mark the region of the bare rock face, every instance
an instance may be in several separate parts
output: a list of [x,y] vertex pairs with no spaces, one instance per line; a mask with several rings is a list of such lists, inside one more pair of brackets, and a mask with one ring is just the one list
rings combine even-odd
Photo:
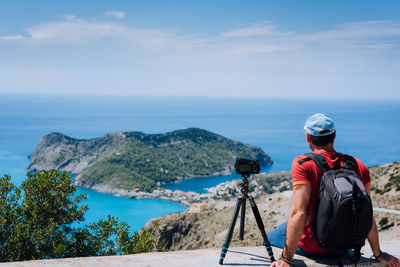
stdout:
[[[234,212],[235,201],[226,202],[226,206],[221,209],[212,209],[198,213],[191,213],[187,212],[170,214],[159,218],[152,219],[145,225],[144,229],[153,232],[158,241],[167,249],[180,250],[187,250],[205,248],[220,248],[225,240],[231,219]],[[290,205],[290,195],[277,193],[272,195],[266,195],[256,200],[256,202],[264,223],[266,231],[272,230],[286,220]],[[257,225],[249,203],[247,203],[245,223],[245,235],[243,241],[238,240],[240,220],[240,217],[237,220],[232,241],[232,246],[249,246],[262,244],[262,237]],[[156,224],[158,224],[158,230],[156,230]]]
[[52,133],[42,137],[40,140],[38,145],[33,154],[29,156],[31,162],[27,169],[31,171],[36,171],[48,169],[57,169],[61,171],[66,171],[74,175],[81,173],[84,169],[109,155],[116,148],[126,143],[126,138],[125,134],[121,132],[111,134],[107,134],[102,137],[88,140],[74,139],[60,133]]

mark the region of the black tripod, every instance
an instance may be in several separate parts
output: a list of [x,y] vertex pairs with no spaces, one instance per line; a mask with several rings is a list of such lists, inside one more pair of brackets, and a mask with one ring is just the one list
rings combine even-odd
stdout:
[[240,225],[239,240],[243,240],[244,233],[245,215],[246,203],[246,199],[248,198],[259,229],[261,233],[263,240],[263,244],[266,248],[271,260],[271,263],[275,261],[272,250],[270,242],[268,240],[260,214],[257,206],[254,200],[254,198],[248,195],[248,180],[249,174],[241,174],[243,177],[243,181],[241,184],[241,190],[242,196],[237,199],[236,205],[233,216],[231,220],[227,235],[224,243],[222,249],[220,256],[219,264],[222,264],[227,252],[233,236],[233,232],[240,209],[241,209]]

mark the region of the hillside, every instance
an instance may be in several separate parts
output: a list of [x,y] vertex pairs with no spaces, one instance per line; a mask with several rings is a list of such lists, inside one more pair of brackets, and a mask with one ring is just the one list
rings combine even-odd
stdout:
[[76,175],[76,185],[88,188],[103,186],[127,190],[138,188],[142,191],[151,191],[161,184],[175,182],[180,178],[198,176],[222,175],[231,173],[236,158],[243,157],[260,160],[260,165],[267,166],[272,164],[271,159],[262,149],[231,140],[220,135],[204,130],[196,128],[189,128],[184,130],[179,130],[163,134],[146,134],[139,132],[119,132],[88,140],[76,139],[57,133],[52,133],[41,138],[40,142],[30,158],[32,162],[28,167],[30,171],[55,168],[61,171],[65,170]]
[[[233,197],[228,201],[208,202],[209,209],[203,212],[195,213],[176,213],[153,219],[146,224],[145,229],[153,229],[155,221],[159,222],[161,233],[158,237],[160,242],[167,248],[182,250],[206,248],[219,248],[223,244],[235,206],[235,198]],[[284,181],[291,177],[289,172],[256,176],[249,181],[254,181],[258,187],[262,186],[263,190],[251,190],[257,193],[255,198],[267,232],[286,221],[290,207],[291,191],[283,191],[276,181]],[[370,168],[372,184],[371,193],[374,208],[380,208],[400,210],[400,196],[399,182],[395,183],[400,175],[400,162],[397,162]],[[374,217],[377,223],[381,240],[400,240],[400,215],[381,212],[375,212]],[[243,241],[238,241],[239,227],[239,217],[237,221],[231,246],[246,246],[261,245],[262,239],[251,210],[247,203],[246,213],[245,236]],[[264,192],[275,192],[270,194]]]

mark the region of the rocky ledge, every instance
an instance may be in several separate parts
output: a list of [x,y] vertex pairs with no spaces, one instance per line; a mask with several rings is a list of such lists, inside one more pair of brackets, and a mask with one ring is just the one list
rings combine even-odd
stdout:
[[[146,266],[151,267],[168,266],[181,267],[194,266],[199,267],[222,266],[218,264],[220,253],[220,249],[203,249],[201,250],[177,251],[147,253],[119,256],[90,257],[46,260],[22,262],[16,262],[0,264],[0,266],[26,267],[37,266],[56,266],[69,267],[92,266],[100,267],[117,266],[123,267],[134,266]],[[226,256],[223,266],[271,266],[271,261],[263,246],[251,247],[231,247]],[[337,266],[337,259],[324,259],[316,258],[312,259],[296,255],[294,260],[295,266],[310,266],[314,267],[327,266]],[[374,260],[368,259],[372,252],[365,246],[362,251],[363,255],[357,266],[384,267],[384,265]],[[400,245],[400,241],[394,242],[382,242],[382,249],[400,257],[397,249]],[[343,258],[342,262],[344,266],[355,266],[350,260]],[[273,252],[276,260],[281,253],[281,249],[277,248],[273,248]]]

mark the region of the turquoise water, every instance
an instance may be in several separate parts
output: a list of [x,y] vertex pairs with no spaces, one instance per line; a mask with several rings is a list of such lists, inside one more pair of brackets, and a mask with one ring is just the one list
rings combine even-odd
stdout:
[[[233,172],[231,175],[220,176],[204,177],[195,177],[188,179],[183,180],[178,183],[164,185],[163,187],[167,189],[174,190],[191,191],[199,193],[207,193],[207,188],[213,187],[221,183],[237,179],[242,179],[241,176]],[[269,172],[273,167],[265,167],[267,168],[262,168],[260,172]]]
[[[8,95],[0,95],[0,174],[10,174],[14,182],[18,184],[25,178],[25,168],[29,163],[27,156],[33,152],[41,136],[56,131],[77,138],[91,138],[101,136],[106,133],[121,131],[141,131],[147,133],[158,133],[191,127],[197,127],[212,131],[232,139],[260,147],[271,156],[274,163],[267,171],[272,172],[290,169],[291,162],[294,157],[309,151],[304,139],[303,123],[309,115],[320,112],[329,114],[336,122],[337,133],[336,146],[337,150],[354,155],[370,166],[400,160],[400,102],[313,101],[299,100],[260,99],[254,100],[199,98],[169,98],[59,97]],[[128,222],[137,231],[151,218],[186,209],[181,205],[169,201],[153,200],[137,200],[122,198],[80,189],[78,190],[89,194],[88,204],[90,209],[86,216],[87,221],[95,221],[110,214]],[[170,186],[177,189],[202,192],[205,188],[238,177],[234,175],[226,177],[205,177],[188,180]]]
[[175,202],[165,200],[149,199],[130,199],[102,193],[86,189],[79,188],[78,192],[87,194],[89,197],[87,203],[89,205],[89,209],[86,214],[86,222],[90,223],[98,220],[98,218],[104,218],[105,214],[111,214],[115,217],[120,218],[129,223],[130,227],[135,230],[142,228],[147,221],[153,218],[162,216],[168,213],[184,211],[185,207]]

